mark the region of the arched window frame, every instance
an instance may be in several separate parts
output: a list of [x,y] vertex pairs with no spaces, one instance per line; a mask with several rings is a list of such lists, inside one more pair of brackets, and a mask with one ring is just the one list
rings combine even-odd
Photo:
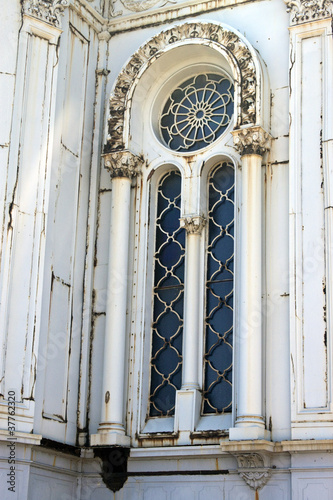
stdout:
[[[105,148],[105,163],[107,167],[109,156],[117,155],[121,158],[130,149],[136,157],[145,154],[145,163],[142,162],[135,204],[135,225],[143,225],[142,216],[144,212],[146,224],[149,199],[147,192],[148,175],[153,178],[155,168],[166,163],[176,163],[184,172],[184,197],[194,198],[185,182],[193,168],[198,171],[211,156],[223,153],[235,159],[235,164],[242,163],[242,183],[244,187],[241,194],[243,210],[241,228],[242,248],[250,244],[248,262],[243,265],[243,269],[250,269],[249,262],[258,270],[261,260],[259,249],[261,244],[261,233],[255,246],[250,243],[256,239],[252,229],[251,239],[244,230],[248,222],[261,217],[261,201],[257,199],[249,205],[249,186],[254,184],[258,195],[261,183],[261,168],[262,156],[269,147],[269,135],[264,128],[269,129],[269,89],[267,75],[258,55],[244,37],[231,28],[218,24],[199,22],[175,26],[156,36],[139,49],[120,74],[117,80],[114,93],[110,100],[109,134]],[[167,150],[154,135],[150,121],[144,120],[141,135],[136,135],[130,127],[136,123],[131,116],[146,116],[139,111],[143,96],[154,94],[152,87],[148,92],[150,71],[154,64],[157,73],[173,74],[175,69],[170,67],[174,57],[164,58],[173,51],[198,46],[199,61],[203,54],[201,47],[207,47],[226,60],[234,77],[236,102],[235,113],[235,131],[227,134],[224,141],[219,140],[206,150],[194,155],[188,155],[185,161],[175,154],[167,154]],[[146,291],[142,270],[139,265],[133,267],[134,277],[133,286],[137,291],[127,296],[131,308],[131,318],[128,322],[131,337],[128,362],[129,382],[127,404],[125,393],[122,401],[127,408],[127,416],[120,423],[104,422],[103,417],[107,411],[102,403],[102,422],[96,435],[92,436],[92,442],[96,444],[104,442],[116,444],[120,442],[129,442],[130,435],[133,443],[147,432],[167,432],[169,436],[188,435],[188,430],[204,430],[197,421],[186,422],[185,427],[179,421],[181,410],[176,410],[174,432],[170,429],[145,429],[146,419],[142,411],[139,419],[135,418],[143,399],[141,375],[144,371],[142,352],[146,341],[143,327],[145,320],[145,303],[137,300],[141,284]],[[264,419],[262,383],[262,364],[260,360],[256,382],[258,388],[250,387],[248,376],[244,387],[238,382],[237,400],[238,414],[233,416],[230,430],[230,439],[250,439],[267,438]],[[242,318],[237,318],[236,325],[245,325],[244,331],[249,327],[254,333],[254,342],[252,334],[245,334],[242,344],[240,364],[247,365],[252,356],[259,359],[261,355],[262,335],[262,325],[257,330],[249,314],[253,305],[258,306],[258,314],[261,310],[261,279],[247,271],[241,277],[239,288],[242,295]],[[142,237],[147,238],[146,228],[138,236],[134,230],[134,261],[142,263]],[[108,352],[104,354],[103,390],[115,385],[108,374]],[[194,215],[201,218],[199,206],[192,199],[184,210],[185,217]],[[256,282],[255,292],[248,295],[248,287],[252,277]],[[200,184],[198,180],[194,200],[199,201]],[[192,408],[198,407],[198,396],[192,396]],[[145,135],[149,136],[149,144],[146,149],[142,141]],[[169,69],[161,63],[161,56],[169,63]],[[143,335],[143,343],[138,342],[139,330]],[[141,94],[135,105],[137,90]],[[179,438],[177,444],[183,444],[183,438]],[[115,335],[110,330],[105,336]],[[106,406],[111,404],[105,396]],[[135,278],[136,271],[142,280]]]

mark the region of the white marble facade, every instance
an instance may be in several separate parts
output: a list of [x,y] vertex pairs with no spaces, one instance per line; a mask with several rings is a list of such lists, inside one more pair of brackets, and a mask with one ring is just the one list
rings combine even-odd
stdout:
[[[333,495],[332,299],[333,161],[333,96],[332,2],[328,0],[204,0],[3,0],[0,21],[0,177],[1,228],[0,249],[0,468],[1,499],[44,500],[209,500],[329,500]],[[207,232],[207,178],[213,166],[227,160],[235,170],[235,259],[232,412],[203,415],[201,403],[203,393],[205,240]],[[176,392],[174,413],[158,418],[147,413],[149,399],[154,238],[152,231],[158,181],[172,168],[181,175],[180,222],[186,233],[182,381]],[[202,149],[184,154],[167,147],[161,138],[159,122],[164,102],[177,85],[200,72],[217,72],[234,82],[234,116],[222,136]]]

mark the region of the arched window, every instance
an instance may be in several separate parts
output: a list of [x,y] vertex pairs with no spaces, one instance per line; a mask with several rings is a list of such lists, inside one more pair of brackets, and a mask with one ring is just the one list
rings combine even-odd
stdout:
[[205,325],[204,376],[202,410],[202,414],[223,414],[231,411],[232,405],[233,319],[234,271],[234,196],[235,192],[234,167],[230,162],[223,162],[216,165],[209,174],[208,181],[208,229],[206,253],[206,286]]
[[154,259],[152,340],[151,353],[151,372],[149,406],[149,416],[168,416],[174,414],[176,390],[181,388],[182,363],[184,288],[185,232],[180,226],[181,177],[178,171],[173,170],[164,174],[157,187],[157,197],[155,227],[155,248]]
[[[266,436],[263,404],[262,325],[251,320],[254,312],[261,320],[262,300],[262,218],[261,173],[262,157],[269,147],[269,116],[267,76],[259,57],[243,36],[228,27],[212,23],[200,22],[180,25],[152,38],[131,59],[119,75],[110,104],[105,162],[113,178],[109,264],[110,272],[107,309],[102,414],[99,434],[107,433],[109,442],[129,442],[129,438],[138,446],[150,446],[152,436],[167,434],[165,439],[177,444],[191,444],[198,434],[200,442],[208,442],[202,431],[228,430],[234,440],[255,435]],[[115,291],[111,284],[114,270],[119,273],[119,260],[125,283]],[[233,352],[234,318],[243,339]],[[254,389],[251,377],[244,376],[245,367],[250,367],[257,383]],[[237,365],[237,380],[232,380],[233,357]],[[237,204],[234,191],[239,178],[241,181]],[[211,443],[216,444],[217,435],[212,433]],[[237,393],[237,405],[231,401]]]

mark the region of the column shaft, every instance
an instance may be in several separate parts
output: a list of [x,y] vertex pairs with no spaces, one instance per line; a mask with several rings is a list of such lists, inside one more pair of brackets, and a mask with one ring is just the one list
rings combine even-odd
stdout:
[[237,412],[235,427],[230,430],[230,440],[259,439],[270,439],[269,432],[265,430],[263,402],[263,332],[262,303],[262,275],[264,264],[262,256],[262,183],[261,176],[262,156],[269,148],[270,136],[260,126],[248,127],[233,131],[235,146],[241,152],[242,166],[242,185],[240,218],[239,264],[237,272],[239,289],[237,306],[238,310],[236,328],[236,364],[237,368],[234,379],[236,387],[236,398],[235,407]]
[[125,420],[124,415],[127,391],[125,386],[126,378],[127,313],[128,277],[128,270],[130,231],[131,179],[137,175],[137,166],[142,163],[141,159],[128,151],[121,151],[106,154],[104,158],[106,168],[110,170],[112,182],[110,233],[108,282],[107,293],[105,341],[104,348],[103,387],[101,407],[101,422],[97,434],[91,435],[91,446],[106,446],[115,445],[129,447],[130,439],[125,432]]
[[199,312],[200,308],[199,301],[199,294],[201,277],[198,271],[200,260],[200,234],[187,232],[186,241],[186,282],[185,305],[185,312],[184,316],[185,322],[183,364],[184,364],[182,389],[199,389],[198,374],[199,333]]
[[236,425],[263,425],[262,410],[262,288],[262,239],[261,235],[262,229],[261,219],[262,207],[261,180],[261,155],[244,155],[242,159],[242,200],[241,217],[240,268],[239,337],[239,364],[240,372],[237,394],[237,416]]
[[109,264],[107,298],[105,343],[104,358],[103,385],[102,420],[101,427],[118,430],[124,433],[124,394],[126,334],[126,320],[128,268],[129,225],[130,217],[130,198],[131,180],[126,177],[117,177],[113,179],[112,186],[111,229],[110,233]]

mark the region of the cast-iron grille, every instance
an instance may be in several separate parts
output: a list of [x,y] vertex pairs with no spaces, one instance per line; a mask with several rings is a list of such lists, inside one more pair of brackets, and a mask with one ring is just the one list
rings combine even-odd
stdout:
[[149,400],[149,416],[168,416],[174,414],[176,390],[181,388],[182,362],[183,305],[184,297],[185,230],[180,227],[181,177],[178,171],[169,171],[161,180],[158,186],[157,201],[157,210],[155,230],[154,279],[151,367],[150,395]]
[[232,373],[233,343],[233,296],[234,264],[234,168],[232,164],[227,162],[217,164],[209,175],[208,182],[209,205],[208,210],[208,238],[206,262],[207,270],[206,297],[205,338],[204,367],[203,414],[223,414],[231,411],[232,405]]
[[170,149],[181,152],[194,151],[209,145],[223,134],[230,122],[233,114],[233,84],[227,77],[215,74],[200,74],[185,81],[174,90],[164,106],[160,122],[161,134],[165,142]]

